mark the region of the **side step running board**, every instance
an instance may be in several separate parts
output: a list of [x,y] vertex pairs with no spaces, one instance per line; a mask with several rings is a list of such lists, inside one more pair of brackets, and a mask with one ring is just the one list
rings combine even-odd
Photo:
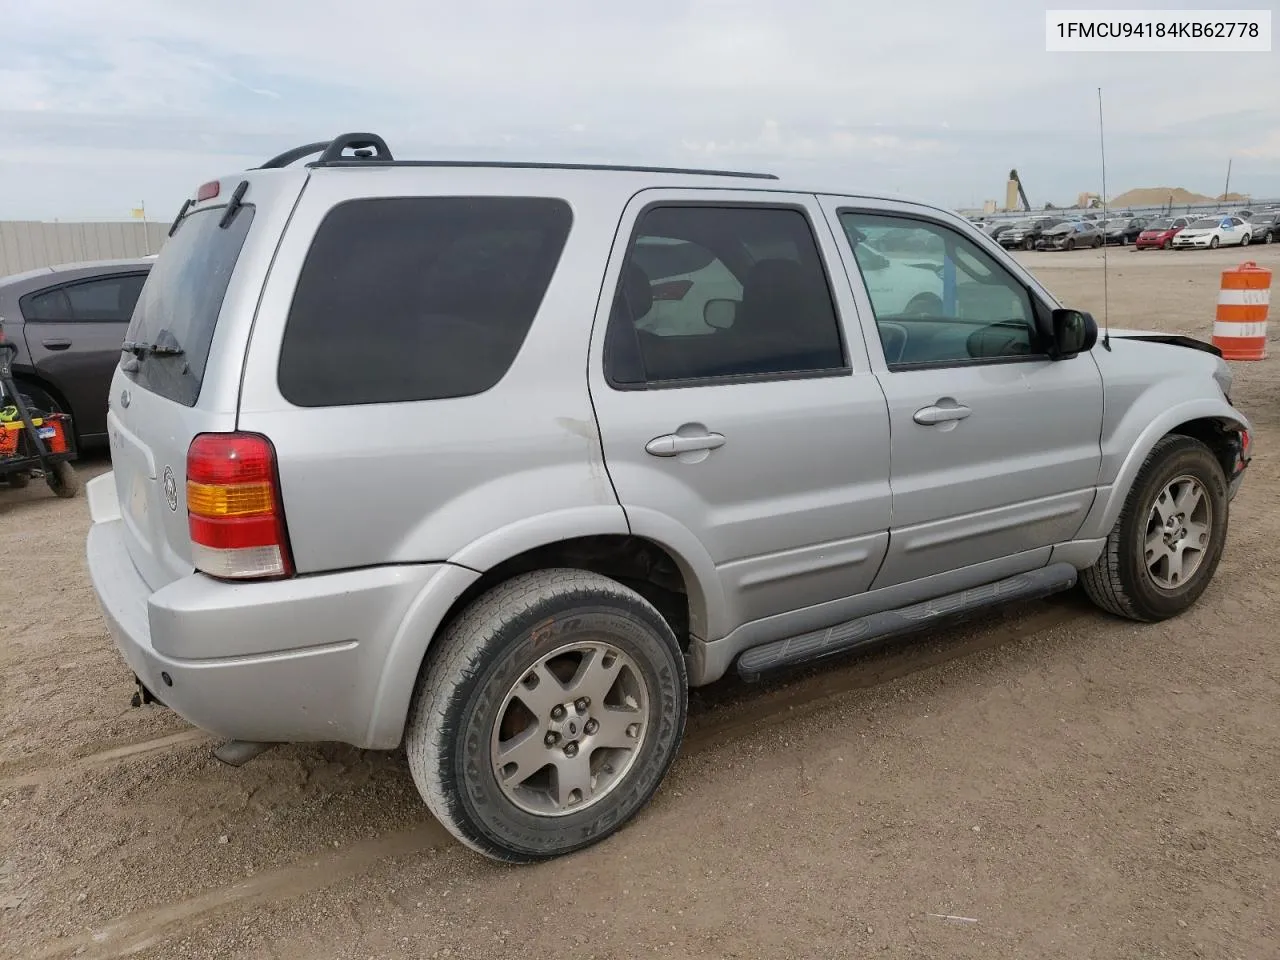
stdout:
[[926,629],[946,619],[1012,601],[1040,598],[1072,588],[1077,580],[1077,570],[1068,563],[1056,563],[1040,569],[898,609],[884,611],[851,620],[835,626],[768,643],[745,651],[737,661],[738,674],[746,681],[756,681],[771,673],[844,653],[886,638]]

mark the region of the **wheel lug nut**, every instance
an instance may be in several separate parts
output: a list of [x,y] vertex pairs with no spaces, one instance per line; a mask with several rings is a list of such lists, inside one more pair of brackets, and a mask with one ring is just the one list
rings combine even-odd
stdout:
[[580,714],[586,711],[590,705],[590,702],[588,698],[583,697],[578,699],[575,703],[575,708]]
[[573,758],[578,754],[578,746],[576,742],[571,742],[565,746],[564,750],[566,757]]
[[553,731],[547,733],[544,739],[544,743],[548,746],[554,746],[559,740],[559,735]]
[[588,735],[594,735],[598,729],[598,721],[591,719],[585,724],[584,732]]
[[628,737],[634,739],[639,737],[639,724],[632,723],[626,729],[626,733]]
[[557,705],[551,709],[551,719],[558,721],[564,718],[566,711],[562,705]]

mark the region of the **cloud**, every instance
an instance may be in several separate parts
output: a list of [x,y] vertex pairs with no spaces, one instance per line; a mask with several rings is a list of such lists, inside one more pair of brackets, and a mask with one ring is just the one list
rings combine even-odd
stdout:
[[[1265,77],[1275,54],[1045,54],[1045,6],[1024,0],[904,0],[877,6],[834,0],[657,0],[633,5],[564,0],[551,4],[480,0],[455,5],[433,0],[225,0],[213,5],[166,0],[62,0],[57,4],[9,4],[0,45],[0,217],[120,216],[143,194],[151,208],[177,207],[194,183],[343,129],[376,129],[399,155],[751,166],[873,190],[904,191],[948,205],[1001,196],[1008,168],[1019,169],[1035,202],[1070,202],[1080,191],[1099,187],[1096,87],[1104,87],[1110,183],[1120,189],[1163,182],[1211,193],[1233,156],[1233,188],[1280,196],[1275,140],[1280,108]],[[1146,0],[1126,0],[1126,7],[1160,7]],[[1195,81],[1171,80],[1189,70]]]

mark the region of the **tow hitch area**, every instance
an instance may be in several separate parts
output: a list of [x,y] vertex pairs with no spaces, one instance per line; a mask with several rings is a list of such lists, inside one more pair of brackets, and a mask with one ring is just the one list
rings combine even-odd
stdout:
[[152,693],[142,682],[135,673],[134,678],[136,689],[131,699],[131,706],[137,708],[147,704],[154,703],[164,706],[163,702]]

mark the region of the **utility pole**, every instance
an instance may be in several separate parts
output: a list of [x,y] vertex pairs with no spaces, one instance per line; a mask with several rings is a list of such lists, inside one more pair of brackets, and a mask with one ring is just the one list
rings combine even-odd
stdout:
[[1222,197],[1224,203],[1228,202],[1230,177],[1231,173],[1232,160],[1229,157],[1226,179],[1226,183],[1224,188],[1223,199]]

